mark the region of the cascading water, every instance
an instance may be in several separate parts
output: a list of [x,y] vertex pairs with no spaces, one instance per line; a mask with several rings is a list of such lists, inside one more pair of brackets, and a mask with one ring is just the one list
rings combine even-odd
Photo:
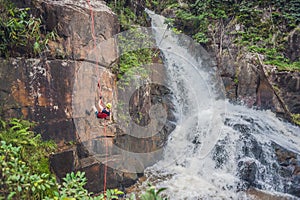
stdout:
[[[224,100],[222,92],[222,83],[218,77],[213,63],[208,59],[208,55],[201,47],[196,45],[187,37],[176,35],[168,30],[164,22],[164,18],[147,10],[147,12],[152,19],[152,27],[156,37],[157,45],[163,56],[167,72],[169,87],[173,91],[175,104],[177,108],[177,126],[170,136],[164,151],[163,159],[153,166],[147,169],[145,174],[158,187],[166,187],[169,199],[250,199],[244,191],[249,187],[253,187],[267,191],[273,194],[278,193],[289,193],[295,195],[300,191],[300,174],[294,173],[296,166],[300,166],[300,128],[284,122],[277,118],[272,112],[252,110],[245,107],[230,104]],[[293,159],[294,165],[287,165],[283,167],[277,157],[278,149],[288,152],[294,155]]]

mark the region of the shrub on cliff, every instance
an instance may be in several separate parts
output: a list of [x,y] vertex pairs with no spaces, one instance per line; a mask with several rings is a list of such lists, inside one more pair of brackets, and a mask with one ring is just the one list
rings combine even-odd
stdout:
[[[86,190],[84,187],[87,182],[84,172],[68,173],[61,184],[58,184],[54,175],[50,172],[48,158],[51,153],[56,150],[56,145],[50,141],[42,141],[40,135],[31,131],[33,124],[25,120],[12,119],[7,122],[0,119],[0,199],[23,199],[68,200],[84,199],[89,200],[107,200],[118,199],[120,194],[121,195],[125,194],[117,189],[108,189],[104,194],[94,195]],[[151,200],[153,196],[158,200],[160,189],[158,193],[155,189],[151,188],[146,192],[145,200]],[[149,198],[146,198],[148,194]]]
[[48,157],[51,152],[54,151],[55,147],[54,143],[50,142],[42,142],[40,135],[35,135],[29,128],[33,125],[27,121],[15,119],[13,119],[7,122],[1,120],[0,133],[1,146],[0,147],[0,195],[6,199],[41,199],[51,194],[57,187],[54,176],[50,173],[48,161]]
[[55,36],[54,32],[50,32],[42,31],[42,24],[41,19],[33,16],[29,13],[30,9],[28,8],[18,8],[12,3],[8,0],[0,0],[0,56],[6,56],[4,57],[15,56],[25,56],[32,57],[37,55],[45,49],[49,39],[55,40]]

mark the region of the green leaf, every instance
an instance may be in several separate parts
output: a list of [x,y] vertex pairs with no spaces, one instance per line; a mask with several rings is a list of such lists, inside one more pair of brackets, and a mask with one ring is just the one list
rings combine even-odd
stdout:
[[7,198],[9,200],[13,198],[13,196],[17,193],[15,192],[10,192]]
[[21,192],[22,191],[22,187],[18,185],[17,188],[18,192]]

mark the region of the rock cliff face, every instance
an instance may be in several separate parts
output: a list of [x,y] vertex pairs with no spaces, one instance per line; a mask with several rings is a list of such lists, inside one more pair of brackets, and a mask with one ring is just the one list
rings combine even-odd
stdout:
[[[61,151],[51,158],[51,167],[60,180],[68,172],[75,170],[85,171],[88,179],[87,189],[96,193],[103,189],[103,164],[98,160],[92,159],[81,142],[89,139],[89,134],[84,138],[80,138],[75,121],[87,116],[74,116],[74,109],[89,109],[94,103],[94,97],[92,101],[84,102],[86,96],[95,96],[97,92],[97,80],[101,79],[102,93],[106,100],[115,104],[118,98],[113,91],[116,91],[115,76],[109,68],[117,58],[115,45],[104,43],[103,49],[97,51],[97,58],[85,62],[87,57],[94,52],[94,39],[91,32],[92,28],[91,10],[94,18],[95,43],[100,43],[118,33],[119,27],[116,16],[103,2],[99,1],[89,6],[85,1],[39,1],[34,3],[27,1],[17,1],[18,6],[23,7],[32,6],[32,12],[40,15],[48,30],[56,30],[58,35],[57,41],[49,42],[49,50],[42,53],[41,58],[34,58],[30,59],[20,58],[0,59],[0,92],[2,108],[1,113],[2,117],[20,117],[37,122],[36,129],[45,140],[52,139],[57,143]],[[133,176],[127,175],[127,177],[122,173],[108,167],[108,182],[112,183],[107,187],[115,187],[119,184],[128,180],[132,181]],[[108,124],[106,132],[109,136],[114,135],[116,128],[114,124]],[[79,97],[74,103],[74,96],[82,95],[82,102]],[[87,71],[86,77],[82,77],[81,71]],[[81,81],[86,81],[86,85],[80,85]],[[79,91],[78,86],[85,87]],[[101,66],[94,67],[96,62]],[[103,126],[98,131],[103,131]]]
[[39,59],[23,59],[18,59],[1,60],[1,79],[0,83],[3,114],[7,117],[23,117],[34,121],[38,123],[36,128],[40,131],[44,139],[54,139],[60,146],[67,142],[76,140],[75,130],[72,120],[72,88],[74,81],[71,75],[75,75],[76,68],[78,68],[79,64],[78,62],[57,60],[48,61]]
[[[14,1],[20,7],[31,7],[32,14],[39,15],[43,19],[43,23],[48,31],[55,30],[58,36],[56,41],[49,41],[49,49],[41,53],[40,58],[26,59],[26,52],[18,52],[23,58],[0,59],[0,77],[1,115],[6,118],[13,117],[20,117],[37,122],[35,129],[46,140],[54,140],[58,145],[60,151],[53,155],[50,160],[52,170],[60,181],[68,172],[80,170],[85,172],[88,180],[86,187],[89,191],[96,193],[104,190],[104,178],[106,170],[107,188],[122,188],[133,184],[143,172],[145,167],[157,161],[157,157],[145,156],[138,158],[130,155],[137,153],[146,153],[156,152],[160,157],[159,151],[166,140],[168,135],[175,127],[174,122],[175,118],[171,111],[167,113],[167,122],[161,131],[151,137],[143,138],[133,137],[122,131],[118,125],[114,122],[117,117],[117,104],[122,98],[122,92],[118,93],[116,74],[112,74],[112,66],[117,62],[119,55],[115,40],[111,38],[119,32],[119,26],[116,15],[101,1],[94,1],[89,4],[86,0],[61,0],[55,1],[45,0],[32,2],[26,1]],[[163,102],[163,108],[168,110],[172,109],[169,90],[156,85],[143,86],[134,93],[130,102],[130,118],[136,121],[138,112],[146,116],[140,126],[146,126],[149,122],[149,111],[154,104]],[[105,102],[111,102],[113,106],[112,110],[113,121],[98,120],[91,110],[91,106],[96,104],[99,97],[100,91]],[[157,77],[163,78],[163,70],[159,76],[152,72]]]
[[[214,43],[206,48],[213,54],[217,61],[218,65],[227,93],[227,97],[234,102],[239,102],[248,106],[251,107],[255,106],[260,109],[270,109],[279,114],[285,118],[290,119],[290,112],[297,114],[299,114],[299,110],[294,108],[298,106],[296,102],[299,97],[299,87],[297,86],[299,79],[299,72],[278,71],[275,66],[266,65],[262,64],[262,58],[260,55],[247,52],[244,48],[239,48],[232,41],[236,39],[234,35],[224,34],[224,30],[220,30],[216,27],[214,39]],[[286,44],[287,48],[285,53],[287,57],[294,61],[300,61],[299,47],[295,44],[300,39],[299,34],[299,28],[297,28],[289,34]],[[229,33],[234,31],[236,24],[227,24],[226,31]]]

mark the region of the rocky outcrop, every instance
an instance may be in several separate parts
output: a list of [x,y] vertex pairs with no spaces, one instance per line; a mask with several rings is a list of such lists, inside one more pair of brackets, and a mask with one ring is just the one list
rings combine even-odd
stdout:
[[[292,86],[290,83],[289,87],[293,87],[294,92],[290,93],[289,88],[286,95],[287,84],[282,80],[290,80],[291,75],[294,82],[297,78],[297,72],[279,72],[275,66],[270,66],[263,64],[262,60],[264,59],[262,55],[251,53],[244,48],[239,46],[233,42],[237,37],[235,33],[241,28],[234,19],[224,26],[216,26],[214,30],[210,30],[212,39],[212,43],[206,47],[211,54],[216,58],[219,71],[224,83],[227,98],[233,102],[243,104],[249,107],[255,107],[259,109],[270,109],[286,119],[291,120],[290,112],[297,113],[293,107],[295,107],[294,103],[300,94],[296,94],[297,88],[295,84]],[[295,45],[298,39],[298,29],[295,29],[289,37],[287,45],[289,47],[286,52],[288,57],[295,61],[299,60],[298,48]],[[290,110],[291,107],[294,111]]]
[[[0,76],[1,116],[6,118],[13,117],[21,117],[36,122],[36,132],[41,133],[43,140],[53,139],[58,145],[60,152],[51,157],[51,168],[61,180],[69,172],[79,170],[85,171],[88,177],[88,188],[98,192],[104,188],[94,186],[99,183],[94,181],[95,177],[102,178],[91,173],[95,171],[95,160],[88,159],[91,155],[83,144],[84,141],[89,141],[93,136],[88,125],[94,116],[85,113],[95,102],[95,96],[97,96],[97,81],[101,79],[102,93],[106,101],[110,101],[115,105],[117,101],[115,92],[115,75],[108,69],[117,59],[116,48],[115,44],[104,41],[119,32],[117,17],[104,3],[99,1],[88,6],[86,1],[44,1],[35,2],[18,1],[18,6],[34,6],[31,11],[40,14],[48,31],[56,30],[58,35],[57,40],[49,42],[49,51],[41,53],[41,58],[31,59],[20,58],[0,59]],[[104,139],[112,141],[116,129],[114,124],[107,124]],[[122,174],[117,176],[110,175],[107,179],[118,180],[119,184],[122,180]],[[95,37],[91,33],[92,28],[91,11],[93,12]],[[101,133],[104,126],[94,121],[100,128],[96,130]],[[104,164],[98,160],[97,166],[101,166],[101,174]],[[86,122],[82,126],[78,127],[78,121]],[[82,130],[86,131],[87,135],[79,134]],[[97,45],[101,43],[99,47],[95,48],[94,37]],[[134,180],[134,176],[128,176]],[[115,173],[113,168],[111,174]]]
[[300,91],[300,72],[295,71],[293,72],[288,72],[285,71],[281,72],[277,72],[271,73],[269,79],[274,87],[279,89],[277,91],[279,95],[283,100],[289,111],[293,113],[300,113],[300,95],[299,97]]
[[60,60],[54,60],[50,61],[37,59],[23,59],[19,59],[1,60],[0,65],[1,74],[0,79],[1,97],[3,105],[2,106],[3,109],[1,114],[5,117],[24,117],[25,119],[29,119],[37,123],[36,129],[41,133],[44,139],[52,139],[57,142],[60,146],[69,141],[75,141],[76,139],[75,129],[72,118],[72,94],[74,82],[73,76],[75,76],[76,70],[79,66],[78,62],[68,60],[64,61]]
[[[226,124],[230,125],[239,134],[239,138],[237,142],[238,149],[237,154],[237,174],[241,180],[237,185],[238,190],[242,190],[242,191],[255,189],[271,191],[271,190],[300,197],[300,181],[299,177],[300,173],[300,156],[298,152],[292,150],[292,147],[281,145],[273,141],[269,143],[261,141],[259,135],[272,135],[274,130],[268,125],[268,119],[263,123],[252,116],[245,115],[241,117],[242,121],[236,122],[232,121],[232,119],[226,119]],[[216,149],[217,153],[215,157],[219,164],[227,162],[226,157],[222,156],[223,155],[217,152],[225,152],[217,148]],[[222,142],[226,145],[226,141]],[[223,146],[219,144],[221,148]],[[221,165],[217,167],[223,167]]]
[[296,61],[300,61],[300,48],[298,44],[300,43],[300,28],[299,26],[293,31],[292,31],[288,37],[288,41],[286,43],[286,51],[285,55],[293,62]]
[[[58,36],[55,41],[49,41],[47,51],[41,53],[41,58],[34,58],[30,59],[22,58],[0,59],[0,93],[2,106],[1,117],[22,117],[36,122],[36,131],[41,134],[44,140],[53,140],[57,143],[60,150],[50,158],[52,171],[57,175],[59,182],[68,173],[72,171],[85,171],[88,182],[86,188],[90,191],[96,193],[104,190],[104,180],[107,184],[105,188],[123,188],[129,186],[135,182],[143,172],[146,167],[156,162],[161,155],[161,151],[169,133],[175,128],[175,117],[172,112],[173,107],[170,98],[171,92],[166,88],[159,85],[153,85],[142,87],[133,93],[131,100],[127,102],[130,106],[129,117],[139,128],[143,128],[149,124],[156,113],[151,113],[152,108],[159,104],[166,113],[166,122],[158,122],[163,124],[161,130],[156,130],[155,124],[150,125],[154,132],[152,136],[146,138],[132,137],[131,132],[124,132],[121,126],[115,123],[118,119],[117,101],[122,100],[122,93],[118,91],[116,83],[117,78],[110,70],[118,59],[117,43],[113,36],[119,32],[117,17],[102,1],[95,1],[90,4],[85,1],[62,0],[56,1],[45,0],[36,2],[22,1],[17,1],[18,6],[23,7],[31,6],[33,14],[40,15],[47,30],[56,32]],[[112,111],[112,121],[98,120],[91,111],[91,106],[95,104],[99,97],[100,91],[105,102],[111,102],[113,106]],[[157,78],[164,79],[164,71],[155,72],[150,72]],[[141,124],[137,121],[139,116],[138,112],[144,115]]]
[[[85,0],[77,1],[66,1],[63,0],[59,1],[42,1],[40,4],[40,12],[47,30],[56,30],[59,37],[59,41],[49,43],[50,56],[74,59],[86,59],[90,50],[94,48],[94,43],[99,44],[100,42],[110,38],[119,32],[119,27],[116,15],[101,1],[93,1],[90,6]],[[114,51],[110,49],[105,49],[99,56],[98,62],[102,62],[103,57],[108,57],[102,54],[109,54]],[[93,17],[90,16],[92,11]]]
[[[22,0],[12,0],[19,7],[31,7],[30,13],[41,18],[43,26],[43,31],[54,32],[56,35],[56,41],[49,40],[47,45],[48,47],[42,54],[49,58],[54,58],[78,60],[86,59],[91,50],[102,41],[110,38],[119,32],[119,25],[117,16],[113,13],[109,7],[107,7],[104,1],[92,1],[88,4],[89,1],[83,0],[59,0],[55,1],[49,0],[32,1]],[[111,49],[105,49],[107,50],[100,53],[111,53]],[[99,63],[101,62],[103,56],[99,55]],[[26,52],[20,52],[24,57]]]

